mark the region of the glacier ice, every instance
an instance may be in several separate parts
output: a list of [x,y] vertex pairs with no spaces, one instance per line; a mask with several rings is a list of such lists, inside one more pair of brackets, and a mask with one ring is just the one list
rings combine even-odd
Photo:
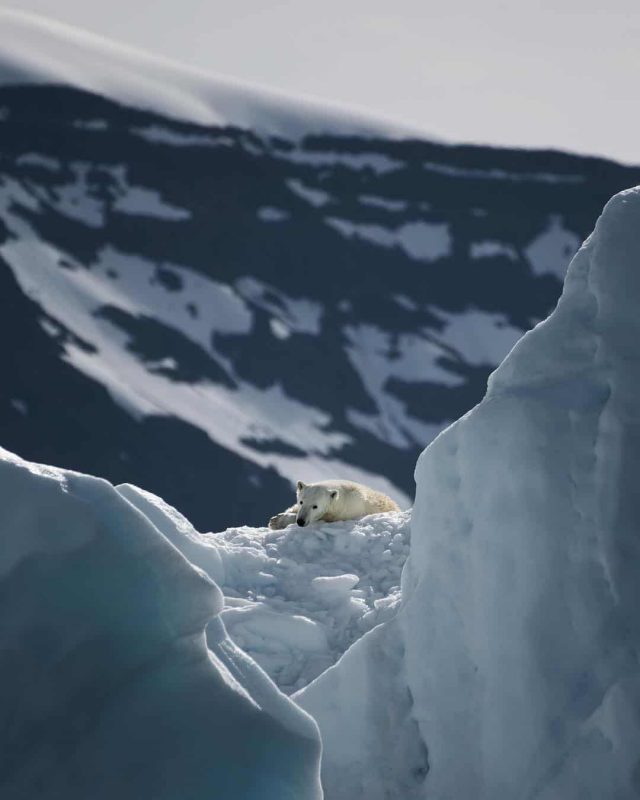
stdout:
[[551,316],[520,340],[491,378],[484,401],[439,436],[422,454],[416,468],[417,495],[412,520],[412,543],[402,582],[402,607],[395,618],[363,636],[336,665],[294,697],[319,722],[324,744],[323,782],[328,800],[395,797],[440,800],[533,800],[627,800],[640,794],[640,490],[640,187],[617,194],[607,205],[592,234],[571,262],[561,300]]
[[[157,800],[263,800],[267,798],[319,800],[319,740],[314,722],[276,689],[264,672],[230,641],[218,616],[223,604],[221,592],[199,567],[192,567],[150,519],[107,482],[76,473],[30,464],[0,449],[0,796],[5,800],[22,800],[26,798],[96,800],[153,798]],[[210,554],[210,571],[216,573],[215,555]]]

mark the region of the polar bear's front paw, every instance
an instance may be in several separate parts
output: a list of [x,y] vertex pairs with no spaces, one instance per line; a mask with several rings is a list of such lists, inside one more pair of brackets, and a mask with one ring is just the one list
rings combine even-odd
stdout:
[[272,516],[267,526],[271,529],[276,530],[284,529],[289,525],[295,523],[296,519],[296,515],[289,512],[285,512]]

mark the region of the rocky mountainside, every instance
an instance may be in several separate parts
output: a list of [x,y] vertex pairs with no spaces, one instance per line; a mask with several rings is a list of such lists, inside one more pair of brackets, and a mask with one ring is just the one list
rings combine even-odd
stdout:
[[416,456],[437,433],[482,399],[487,377],[521,335],[554,308],[566,266],[610,195],[640,181],[640,169],[568,154],[452,145],[366,133],[276,134],[233,124],[184,121],[69,85],[13,83],[0,87],[0,278],[2,377],[0,384],[0,442],[26,458],[145,486],[185,512],[201,530],[217,530],[237,524],[260,524],[292,500],[292,480],[340,477],[366,481],[410,505]]

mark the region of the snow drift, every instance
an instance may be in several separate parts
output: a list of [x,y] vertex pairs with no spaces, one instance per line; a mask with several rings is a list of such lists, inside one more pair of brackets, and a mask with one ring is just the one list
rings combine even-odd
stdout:
[[[187,562],[151,522],[106,482],[80,474],[29,464],[0,449],[0,794],[4,800],[22,800],[27,797],[105,800],[136,798],[200,800],[206,797],[253,800],[268,798],[321,798],[318,776],[319,743],[314,723],[277,690],[262,671],[230,641],[218,617],[223,597],[214,583]],[[203,633],[208,624],[208,649]]]
[[325,749],[323,772],[326,795],[330,800],[396,797],[438,800],[535,798],[539,800],[575,800],[637,797],[640,787],[640,617],[640,494],[637,487],[640,459],[640,187],[615,196],[606,207],[594,231],[570,265],[562,298],[552,315],[521,340],[491,377],[485,400],[436,439],[423,453],[416,468],[417,494],[413,515],[411,552],[403,574],[401,610],[395,619],[366,635],[336,665],[296,697],[320,724]]

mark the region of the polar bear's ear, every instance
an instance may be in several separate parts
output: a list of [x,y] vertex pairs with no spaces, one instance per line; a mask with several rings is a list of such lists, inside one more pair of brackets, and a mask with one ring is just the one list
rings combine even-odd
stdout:
[[297,489],[298,491],[302,491],[306,486],[307,485],[303,482],[299,480],[298,482],[297,480]]
[[331,490],[330,493],[330,497],[332,500],[337,498],[338,496],[338,490]]

